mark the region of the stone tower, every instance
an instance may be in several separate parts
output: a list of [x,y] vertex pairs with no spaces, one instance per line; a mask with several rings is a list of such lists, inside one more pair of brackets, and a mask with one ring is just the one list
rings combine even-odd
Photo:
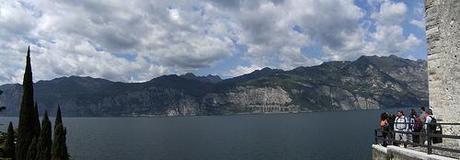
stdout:
[[[429,103],[433,110],[433,113],[443,122],[453,122],[460,123],[460,22],[460,0],[425,0],[425,8],[426,28],[428,56],[429,96]],[[444,132],[448,134],[460,134],[460,126],[455,127],[447,127],[443,128]]]

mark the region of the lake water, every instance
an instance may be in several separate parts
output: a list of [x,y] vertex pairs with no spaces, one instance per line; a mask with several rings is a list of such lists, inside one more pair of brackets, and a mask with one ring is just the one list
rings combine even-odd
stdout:
[[[315,160],[326,160],[371,159],[371,144],[373,140],[374,130],[378,125],[378,117],[382,110],[368,110],[366,111],[328,112],[288,114],[246,115],[224,116],[134,118],[64,118],[64,123],[68,131],[67,140],[69,151],[74,159],[79,160],[215,160],[302,160],[306,159]],[[17,118],[7,117],[0,117],[0,123],[5,124],[9,121],[14,121],[17,125]],[[2,125],[3,131],[8,126]]]

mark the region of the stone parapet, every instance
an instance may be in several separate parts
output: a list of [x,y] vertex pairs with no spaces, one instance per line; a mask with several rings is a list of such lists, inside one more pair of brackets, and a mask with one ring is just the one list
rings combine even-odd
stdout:
[[426,153],[413,150],[395,146],[390,146],[384,147],[380,145],[372,145],[372,159],[375,160],[455,160],[457,159],[436,155],[430,154],[426,154]]

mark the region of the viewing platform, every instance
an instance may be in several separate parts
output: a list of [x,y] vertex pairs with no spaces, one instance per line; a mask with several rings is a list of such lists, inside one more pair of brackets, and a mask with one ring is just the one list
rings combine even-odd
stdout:
[[[427,123],[423,125],[431,126],[432,125],[437,127],[434,130],[430,127],[426,127],[426,131],[419,132],[399,131],[389,130],[391,131],[385,131],[381,129],[375,129],[375,141],[372,147],[372,160],[451,160],[460,159],[460,136],[451,133],[443,134],[442,128],[448,126],[459,126],[460,123]],[[420,139],[427,140],[416,143],[409,139],[403,141],[395,139],[395,134],[399,134],[404,134],[408,137],[413,137],[417,136]],[[398,124],[412,124],[410,123],[395,123]]]
[[[372,155],[374,160],[441,160],[460,159],[460,73],[460,69],[459,65],[460,61],[460,49],[459,45],[460,39],[460,0],[425,0],[425,12],[427,47],[428,52],[427,57],[428,66],[429,96],[429,107],[438,118],[445,120],[442,122],[454,122],[452,123],[426,123],[426,125],[438,125],[442,126],[440,131],[428,129],[427,131],[418,132],[396,131],[375,131],[375,143],[372,147]],[[410,141],[396,141],[394,137],[395,133],[400,135],[403,134],[417,136],[429,141],[421,143],[413,143]],[[404,144],[404,147],[397,146],[389,144]],[[384,137],[382,133],[386,133]],[[388,144],[387,146],[382,144]]]
[[424,152],[410,147],[406,148],[390,145],[386,147],[385,147],[381,145],[373,144],[372,147],[372,159],[375,160],[457,160],[459,159],[433,154],[428,154]]

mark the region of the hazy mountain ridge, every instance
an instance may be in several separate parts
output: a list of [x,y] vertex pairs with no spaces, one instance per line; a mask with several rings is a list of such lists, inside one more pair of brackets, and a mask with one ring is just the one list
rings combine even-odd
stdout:
[[[48,81],[40,81],[35,84],[36,96],[41,110],[47,109],[53,112],[59,103],[64,113],[75,116],[119,116],[142,115],[206,115],[229,114],[248,112],[280,112],[323,111],[380,108],[384,108],[428,105],[426,62],[421,60],[415,61],[394,56],[385,57],[369,56],[364,56],[354,61],[346,61],[326,62],[318,66],[306,67],[299,67],[288,71],[266,68],[245,75],[223,80],[217,76],[196,76],[192,74],[160,76],[144,83],[128,83],[114,82],[103,79],[75,76],[58,78]],[[0,86],[4,92],[0,97],[0,104],[7,106],[6,114],[16,114],[18,109],[21,95],[21,86],[17,84],[8,84]]]

